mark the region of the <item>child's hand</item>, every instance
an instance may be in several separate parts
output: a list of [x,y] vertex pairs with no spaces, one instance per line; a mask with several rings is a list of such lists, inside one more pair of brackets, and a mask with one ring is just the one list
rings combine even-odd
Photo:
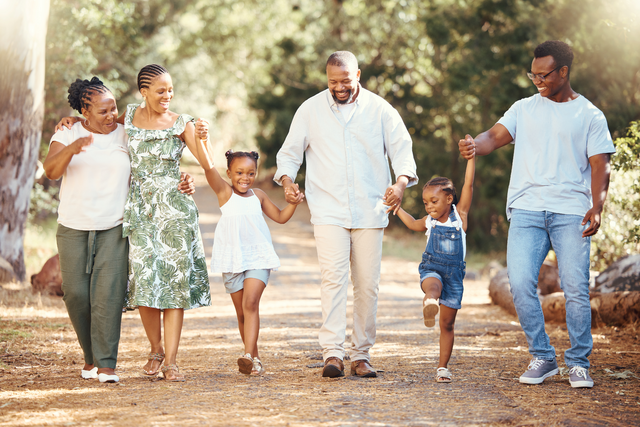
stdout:
[[194,178],[189,174],[181,171],[180,180],[178,187],[179,191],[184,194],[191,195],[195,193],[195,189]]
[[209,140],[208,139],[208,132],[209,122],[201,118],[199,118],[195,123],[195,131],[196,137],[203,141]]
[[301,203],[304,199],[305,198],[304,193],[303,194],[300,190],[295,197],[296,198],[291,198],[291,200],[290,202],[288,197],[287,199],[287,203],[296,206]]
[[460,140],[458,146],[459,144],[459,150],[461,154],[465,159],[469,160],[475,157],[476,145],[474,140],[468,133],[464,139]]
[[302,193],[299,189],[299,185],[293,183],[289,180],[285,181],[287,182],[283,182],[284,192],[286,202],[290,204],[297,204],[301,202],[297,201]]

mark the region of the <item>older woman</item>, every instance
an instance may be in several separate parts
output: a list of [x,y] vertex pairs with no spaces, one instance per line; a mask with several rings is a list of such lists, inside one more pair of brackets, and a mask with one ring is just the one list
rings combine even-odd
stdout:
[[[85,364],[80,375],[85,379],[98,378],[100,382],[116,382],[120,380],[115,373],[120,332],[122,311],[127,287],[128,259],[128,241],[123,236],[122,227],[124,207],[128,192],[131,170],[124,127],[117,123],[118,112],[114,96],[96,76],[89,81],[77,79],[69,88],[69,104],[84,116],[84,120],[75,123],[70,129],[56,132],[51,139],[49,151],[44,163],[45,174],[51,179],[62,179],[58,220],[57,242],[59,251],[65,304],[84,354]],[[190,183],[182,183],[182,191],[193,191]]]

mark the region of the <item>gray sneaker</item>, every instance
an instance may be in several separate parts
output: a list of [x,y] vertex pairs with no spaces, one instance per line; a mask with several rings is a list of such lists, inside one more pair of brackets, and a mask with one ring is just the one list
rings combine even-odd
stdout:
[[577,366],[575,366],[570,369],[569,374],[569,382],[573,388],[589,388],[593,387],[594,383],[593,379],[590,376],[587,369]]
[[547,360],[536,358],[534,358],[528,366],[528,370],[519,378],[519,383],[532,384],[540,384],[548,377],[555,375],[559,372],[556,359],[551,360]]

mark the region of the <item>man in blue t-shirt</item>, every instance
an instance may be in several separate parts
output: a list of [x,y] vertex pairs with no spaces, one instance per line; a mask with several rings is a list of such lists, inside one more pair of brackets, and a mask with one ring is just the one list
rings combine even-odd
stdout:
[[460,153],[468,160],[474,155],[485,155],[510,143],[514,144],[513,164],[507,198],[507,217],[510,221],[507,252],[508,273],[514,302],[521,325],[526,335],[533,359],[519,381],[528,384],[540,384],[547,378],[558,373],[555,351],[545,331],[544,318],[537,292],[539,270],[550,248],[554,249],[557,258],[560,278],[566,301],[566,321],[572,347],[565,352],[565,363],[570,368],[569,379],[572,387],[593,387],[593,381],[588,372],[590,355],[593,344],[591,333],[591,312],[589,294],[590,237],[596,234],[601,224],[601,215],[608,189],[610,172],[610,154],[615,152],[604,114],[590,102],[571,88],[569,77],[574,53],[568,45],[560,41],[547,41],[536,47],[529,77],[538,89],[538,94],[517,101],[492,128],[473,139],[469,136],[459,142]]

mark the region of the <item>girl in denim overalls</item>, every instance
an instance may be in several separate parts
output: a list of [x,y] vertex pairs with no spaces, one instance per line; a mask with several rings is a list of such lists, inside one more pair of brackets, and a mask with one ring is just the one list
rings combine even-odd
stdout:
[[424,326],[431,327],[435,325],[435,317],[440,309],[439,323],[441,332],[440,339],[440,354],[436,377],[437,382],[451,382],[452,375],[447,368],[454,342],[454,325],[457,312],[461,307],[465,269],[466,238],[467,220],[473,193],[473,183],[475,172],[475,157],[467,162],[464,184],[459,201],[456,196],[455,188],[449,178],[439,177],[431,180],[425,184],[422,195],[427,215],[417,220],[402,209],[398,210],[397,215],[409,229],[416,231],[426,231],[427,245],[419,267],[421,287],[425,295],[423,303]]

